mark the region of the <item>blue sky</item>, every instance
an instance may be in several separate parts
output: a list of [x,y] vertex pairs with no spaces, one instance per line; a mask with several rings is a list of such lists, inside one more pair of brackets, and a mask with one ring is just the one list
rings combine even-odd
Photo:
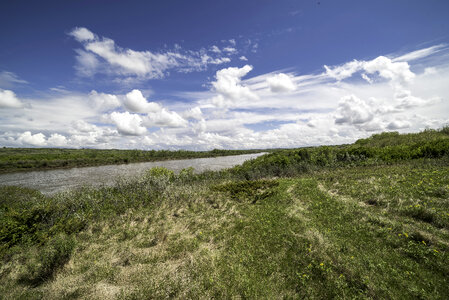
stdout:
[[296,147],[309,145],[346,143],[385,130],[408,132],[441,127],[449,122],[448,86],[449,62],[449,1],[328,1],[24,1],[12,1],[0,4],[0,139],[0,146],[41,147],[84,147],[103,148],[184,149]]

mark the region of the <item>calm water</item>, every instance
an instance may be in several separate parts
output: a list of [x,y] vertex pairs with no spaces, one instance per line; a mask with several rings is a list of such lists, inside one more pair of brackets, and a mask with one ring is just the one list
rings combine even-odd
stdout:
[[13,185],[32,188],[40,190],[43,194],[49,194],[68,189],[71,189],[85,185],[112,185],[119,177],[135,177],[141,175],[144,171],[153,167],[160,166],[170,169],[177,172],[184,168],[193,167],[196,172],[202,172],[206,170],[218,170],[232,167],[241,164],[246,160],[253,159],[265,153],[258,153],[256,154],[250,154],[209,158],[192,159],[137,163],[118,165],[113,165],[90,167],[41,171],[22,172],[6,174],[0,174],[0,185]]

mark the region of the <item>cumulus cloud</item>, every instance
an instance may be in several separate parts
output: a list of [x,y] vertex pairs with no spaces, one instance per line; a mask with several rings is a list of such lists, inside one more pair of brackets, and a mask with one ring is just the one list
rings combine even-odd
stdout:
[[231,53],[236,53],[237,51],[238,50],[232,47],[226,47],[222,49],[224,52],[230,53],[233,54]]
[[344,124],[359,125],[373,120],[374,114],[370,106],[364,101],[360,99],[354,95],[350,95],[342,98],[339,103],[337,110],[337,116],[335,120],[335,124]]
[[[330,67],[326,65],[324,66],[326,75],[339,81],[351,77],[353,74],[362,70],[369,74],[377,74],[381,77],[390,81],[396,84],[406,84],[411,82],[416,75],[411,71],[408,63],[403,61],[394,61],[391,59],[384,56],[380,56],[370,61],[359,61],[355,60],[336,67]],[[366,74],[362,74],[362,77],[369,82],[371,81]]]
[[400,84],[410,83],[416,75],[410,71],[410,65],[406,62],[394,62],[390,59],[384,56],[380,56],[375,59],[371,61],[365,62],[363,65],[363,69],[367,72],[371,74],[378,72],[379,75],[384,78]]
[[83,132],[87,133],[88,132],[92,132],[96,130],[96,126],[88,123],[83,120],[77,120],[72,123],[73,128],[77,131],[79,132]]
[[139,115],[135,114],[131,114],[128,112],[121,113],[119,112],[114,112],[109,115],[111,120],[117,127],[118,132],[124,135],[144,135],[148,130],[144,127],[142,125],[143,120]]
[[[410,65],[396,59],[394,55],[380,56],[371,60],[354,60],[340,66],[328,67],[329,73],[309,74],[286,74],[296,89],[283,82],[282,70],[275,71],[250,77],[251,66],[223,68],[217,72],[208,89],[192,92],[176,92],[166,97],[173,101],[153,105],[137,90],[128,90],[128,94],[108,94],[95,91],[84,93],[65,91],[56,95],[52,93],[37,99],[27,98],[30,109],[13,108],[0,110],[0,144],[7,146],[20,146],[24,145],[66,147],[173,149],[179,148],[188,149],[293,147],[329,144],[350,143],[355,140],[383,130],[397,130],[401,132],[409,132],[421,130],[427,127],[436,128],[448,123],[449,102],[443,101],[440,97],[448,94],[449,63],[445,62],[449,50],[441,49],[409,54]],[[204,48],[196,58],[200,65],[217,58],[211,48]],[[103,58],[89,50],[83,49],[99,61],[96,72],[106,72]],[[94,35],[94,39],[80,37],[84,44],[103,40]],[[432,52],[430,59],[413,58]],[[354,75],[358,76],[358,80],[345,80]]]
[[62,135],[55,133],[48,138],[48,145],[54,147],[62,147],[67,146],[68,142],[66,137]]
[[184,118],[188,119],[201,120],[203,117],[203,115],[200,107],[195,107],[191,109],[184,112],[183,114]]
[[39,146],[45,146],[46,144],[45,134],[39,133],[33,135],[30,131],[26,131],[19,136],[18,141],[19,142],[26,145]]
[[162,127],[183,127],[187,125],[187,121],[181,117],[178,113],[171,111],[169,111],[164,108],[161,111],[148,114],[147,121],[144,123],[149,127],[155,126]]
[[434,104],[440,100],[439,97],[435,97],[430,99],[423,99],[419,97],[413,96],[409,90],[402,89],[397,91],[396,92],[394,96],[395,99],[397,104],[395,108],[402,109],[406,109],[428,105]]
[[281,92],[290,92],[295,90],[296,88],[294,83],[293,82],[291,77],[286,74],[282,73],[279,73],[267,79],[267,82],[271,91],[276,93]]
[[98,93],[97,91],[93,90],[89,93],[89,98],[92,102],[93,107],[101,111],[107,111],[118,107],[122,105],[121,104],[117,96],[115,95],[103,93]]
[[248,61],[248,60],[245,56],[241,56],[238,58],[242,61]]
[[140,90],[135,89],[130,92],[126,94],[124,102],[125,107],[131,112],[140,113],[158,112],[161,111],[162,107],[157,103],[153,102],[148,102],[147,100],[142,94]]
[[[68,34],[83,45],[84,49],[77,49],[77,63],[76,67],[78,74],[86,76],[91,76],[98,72],[111,75],[126,76],[133,76],[139,78],[151,79],[164,77],[169,69],[174,69],[180,72],[189,72],[197,70],[204,70],[210,64],[220,64],[229,62],[229,58],[205,56],[205,51],[182,51],[181,47],[177,46],[172,50],[163,52],[141,51],[137,51],[130,49],[125,49],[116,45],[113,39],[103,37],[99,37],[86,28],[82,27],[77,27]],[[218,54],[220,50],[215,45],[211,51]],[[230,48],[224,51],[231,53],[237,52]]]
[[387,127],[388,129],[393,130],[403,129],[411,127],[411,123],[407,121],[399,120],[395,120],[391,122],[387,125]]
[[0,108],[19,108],[23,107],[23,103],[19,100],[13,91],[0,89]]
[[81,27],[76,27],[76,28],[72,30],[70,34],[78,41],[81,42],[93,40],[96,38],[94,34],[89,30],[85,28]]
[[216,81],[212,82],[213,89],[218,95],[213,98],[212,101],[213,104],[219,107],[224,107],[232,105],[236,101],[245,99],[249,99],[254,100],[258,99],[257,95],[251,91],[249,87],[243,86],[241,84],[241,78],[250,72],[254,68],[250,65],[246,65],[242,68],[232,67],[228,68],[217,71],[216,76]]

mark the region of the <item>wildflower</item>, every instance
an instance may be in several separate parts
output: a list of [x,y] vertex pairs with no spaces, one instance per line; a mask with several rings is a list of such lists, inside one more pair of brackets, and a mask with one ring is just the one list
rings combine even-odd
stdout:
[[320,266],[324,266],[324,263],[320,263]]
[[403,234],[408,238],[408,234],[406,233]]

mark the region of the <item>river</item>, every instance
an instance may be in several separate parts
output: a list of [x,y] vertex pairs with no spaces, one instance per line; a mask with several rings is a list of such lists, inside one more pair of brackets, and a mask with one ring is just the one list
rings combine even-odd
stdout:
[[52,194],[61,191],[88,185],[100,186],[101,185],[111,185],[117,181],[120,177],[136,177],[141,175],[147,170],[153,167],[160,166],[178,172],[185,168],[193,167],[197,173],[209,170],[214,171],[232,167],[241,164],[245,161],[262,155],[266,153],[251,154],[194,159],[178,160],[172,160],[114,165],[51,170],[23,172],[0,174],[0,185],[12,185],[31,188],[39,190],[45,194]]

